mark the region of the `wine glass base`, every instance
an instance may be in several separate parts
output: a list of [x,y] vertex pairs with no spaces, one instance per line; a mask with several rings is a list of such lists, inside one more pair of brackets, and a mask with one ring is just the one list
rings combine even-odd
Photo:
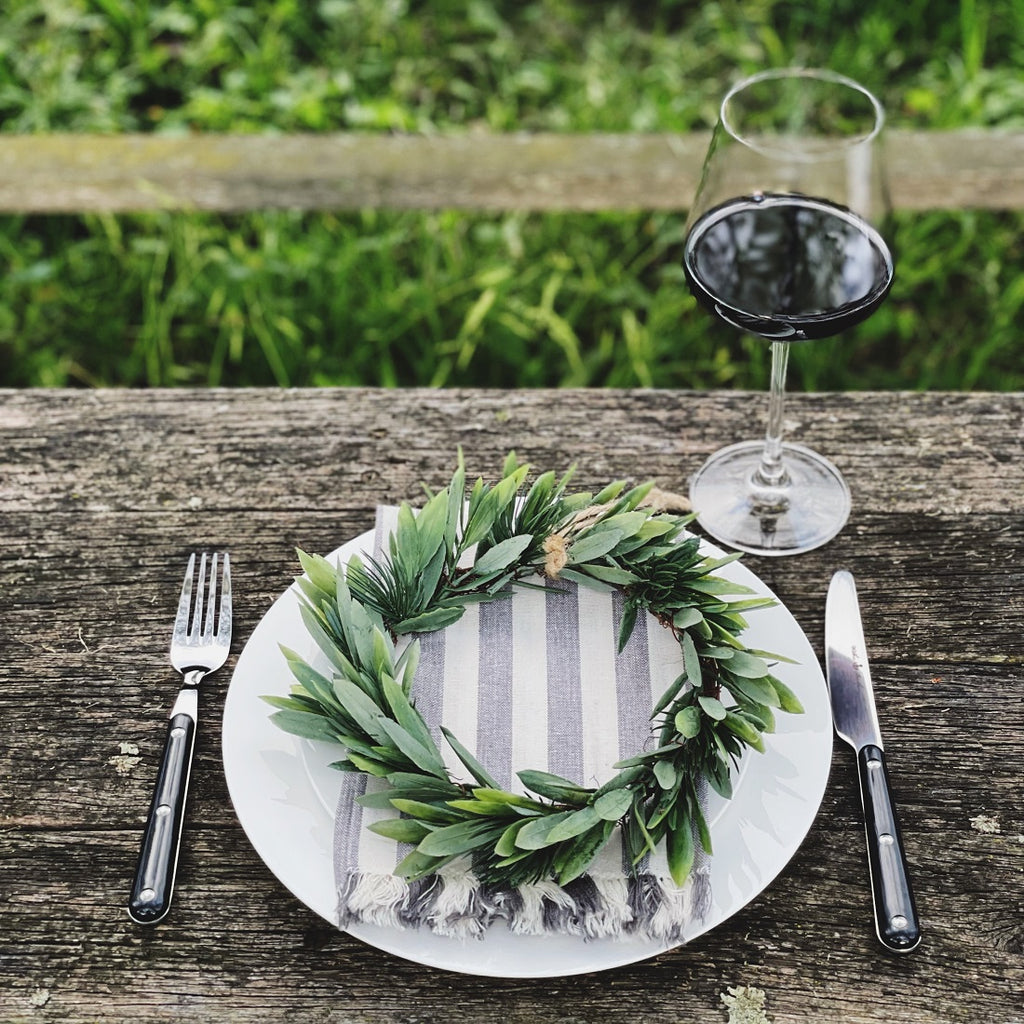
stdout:
[[834,538],[847,521],[851,505],[849,490],[838,470],[832,463],[806,447],[787,443],[782,445],[782,460],[790,482],[782,502],[773,504],[754,494],[752,480],[761,462],[764,442],[756,441],[731,445],[712,455],[696,473],[690,482],[690,500],[700,525],[711,536],[725,545],[745,552],[766,556],[792,555],[812,550]]

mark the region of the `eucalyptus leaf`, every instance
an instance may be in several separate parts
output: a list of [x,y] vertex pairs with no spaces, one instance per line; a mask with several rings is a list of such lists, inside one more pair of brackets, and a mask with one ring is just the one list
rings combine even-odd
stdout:
[[762,659],[745,651],[737,650],[729,660],[727,671],[732,675],[748,678],[759,679],[769,674],[769,668],[766,662]]
[[722,724],[742,741],[760,752],[764,752],[764,743],[760,733],[750,721],[741,715],[733,712],[728,712]]
[[658,715],[675,700],[687,680],[685,672],[677,677],[664,692],[655,704],[650,715],[652,719]]
[[698,653],[692,637],[689,632],[684,632],[682,637],[680,646],[682,650],[685,671],[690,682],[695,689],[700,689],[702,684],[702,671]]
[[555,863],[556,880],[563,886],[583,874],[592,863],[597,854],[609,839],[615,826],[613,822],[602,822],[583,834],[571,848],[565,850]]
[[742,697],[751,702],[772,707],[779,707],[781,703],[778,693],[767,678],[742,677],[731,673],[732,661],[726,664],[726,685],[736,698]]
[[509,537],[489,549],[475,561],[473,568],[475,573],[482,575],[504,570],[515,561],[530,544],[533,538],[530,534]]
[[616,821],[625,815],[633,804],[633,794],[631,790],[624,788],[609,791],[594,799],[593,808],[600,818],[607,821]]
[[478,784],[494,790],[500,790],[500,786],[468,749],[464,747],[451,731],[442,725],[441,732],[460,760],[470,773]]
[[446,769],[432,740],[429,746],[421,742],[395,721],[385,717],[380,719],[380,724],[388,737],[401,752],[414,764],[428,774],[443,778],[447,777]]
[[518,772],[517,776],[525,787],[530,791],[547,798],[559,802],[574,802],[585,801],[590,795],[590,791],[576,783],[557,775],[543,771],[526,769]]
[[411,851],[395,868],[395,875],[411,882],[435,873],[447,864],[454,860],[457,855],[435,856],[424,854],[418,848]]
[[430,828],[418,821],[408,818],[396,818],[375,821],[368,826],[369,830],[384,837],[403,843],[417,844],[431,832]]
[[680,735],[688,739],[696,736],[700,731],[700,718],[699,713],[693,705],[688,705],[677,712],[674,719],[675,728]]
[[699,696],[698,703],[703,711],[711,718],[716,721],[722,721],[726,716],[726,707],[716,698],[708,696]]
[[469,852],[490,842],[500,836],[502,829],[496,830],[494,825],[487,821],[469,820],[449,825],[433,831],[420,842],[417,849],[420,853],[434,857],[444,857]]
[[548,840],[553,843],[571,839],[589,830],[605,820],[592,805],[571,813],[568,817],[561,820],[547,835]]
[[779,705],[783,711],[796,714],[803,713],[804,709],[802,704],[794,692],[774,675],[770,675],[768,678],[779,699]]
[[331,742],[337,742],[337,733],[323,716],[299,710],[279,710],[270,716],[272,721],[284,731],[303,738]]
[[611,552],[623,537],[621,531],[615,529],[601,530],[595,526],[570,544],[568,552],[570,565],[578,565],[592,561]]
[[395,624],[394,629],[397,634],[431,632],[445,628],[460,619],[465,611],[462,607],[454,606],[448,606],[427,611],[403,620]]
[[549,837],[551,830],[557,825],[568,818],[573,812],[564,811],[550,814],[543,817],[530,820],[517,834],[515,842],[518,849],[523,850],[535,850],[542,849],[554,843]]
[[636,603],[628,600],[625,605],[620,623],[617,649],[620,655],[627,645],[636,623],[638,612],[638,607]]
[[671,790],[676,784],[678,778],[676,769],[673,763],[667,760],[660,760],[655,763],[653,771],[656,779],[660,787],[664,790]]
[[692,869],[695,857],[695,847],[691,822],[688,814],[684,814],[678,825],[667,833],[666,851],[669,870],[675,884],[681,888],[686,882]]

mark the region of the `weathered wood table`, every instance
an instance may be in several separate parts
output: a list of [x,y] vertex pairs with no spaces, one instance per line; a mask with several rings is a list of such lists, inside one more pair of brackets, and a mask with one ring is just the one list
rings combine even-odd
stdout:
[[[370,526],[377,502],[419,498],[421,481],[443,487],[461,443],[472,473],[495,474],[510,447],[542,469],[576,465],[581,488],[619,477],[652,479],[678,490],[710,450],[759,431],[764,398],[743,393],[302,390],[0,392],[3,655],[0,665],[0,1021],[308,1021],[365,1024],[428,1022],[705,1022],[742,1018],[729,989],[764,995],[764,1008],[744,1020],[1020,1024],[1024,1019],[1024,825],[1021,795],[1024,723],[1024,395],[866,394],[792,396],[788,412],[799,438],[833,457],[851,484],[854,513],[838,540],[798,558],[745,560],[782,598],[821,653],[825,591],[833,570],[847,566],[858,578],[882,722],[925,934],[920,950],[900,960],[884,953],[874,937],[853,756],[837,743],[826,797],[807,839],[778,879],[745,909],[692,944],[631,967],[543,982],[484,979],[429,969],[391,957],[337,931],[294,899],[265,868],[234,817],[220,763],[220,717],[235,658],[259,619],[297,572],[296,548],[325,552]],[[230,548],[235,581],[235,640],[229,665],[204,683],[198,747],[174,908],[166,922],[147,930],[132,924],[123,909],[176,680],[167,662],[168,635],[185,554],[197,546]]]

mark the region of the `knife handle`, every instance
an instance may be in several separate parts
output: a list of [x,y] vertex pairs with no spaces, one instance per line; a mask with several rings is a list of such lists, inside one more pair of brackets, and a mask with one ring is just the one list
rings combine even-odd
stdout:
[[877,745],[869,744],[858,750],[858,768],[861,790],[876,928],[880,941],[891,952],[904,954],[916,948],[921,938],[920,928],[883,750]]
[[183,691],[169,719],[164,752],[140,849],[138,863],[128,905],[128,915],[138,924],[156,924],[169,912],[174,883],[196,732],[196,715],[179,709],[188,691]]

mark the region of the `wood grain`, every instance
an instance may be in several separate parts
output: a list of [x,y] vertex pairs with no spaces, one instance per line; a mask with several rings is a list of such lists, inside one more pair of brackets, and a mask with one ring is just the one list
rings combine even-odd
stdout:
[[[925,932],[921,950],[902,960],[885,955],[873,936],[853,753],[837,743],[828,790],[810,835],[778,879],[748,907],[695,943],[645,963],[595,975],[536,982],[477,979],[424,968],[393,958],[338,932],[291,897],[262,864],[233,815],[220,763],[221,710],[234,660],[255,624],[298,569],[295,547],[324,552],[370,525],[377,502],[420,498],[420,481],[442,486],[462,443],[472,472],[492,476],[511,447],[544,469],[575,465],[581,489],[615,478],[650,479],[678,489],[714,447],[758,433],[765,406],[760,394],[653,391],[356,391],[0,391],[0,578],[4,587],[0,672],[0,1022],[248,1022],[592,1024],[727,1021],[722,995],[743,984],[761,989],[771,1022],[1020,1023],[1024,1018],[1024,817],[1019,796],[1024,749],[1024,395],[871,393],[792,395],[788,413],[796,438],[827,453],[845,471],[855,499],[851,521],[832,545],[795,559],[745,559],[796,615],[820,655],[827,578],[838,567],[857,575],[882,724]],[[132,925],[123,909],[175,681],[166,664],[166,640],[185,552],[200,544],[230,546],[235,576],[237,639],[229,665],[204,684],[199,740],[175,905],[167,922],[148,931]],[[118,762],[123,742],[138,746],[138,763]]]
[[[430,136],[347,133],[315,135],[64,135],[0,136],[0,212],[130,212],[172,209],[229,212],[276,208],[311,210],[374,208],[554,211],[591,211],[617,209],[687,209],[695,192],[709,134],[496,134],[472,133]],[[963,129],[943,132],[891,131],[886,137],[892,204],[905,210],[1024,209],[1024,132]]]

